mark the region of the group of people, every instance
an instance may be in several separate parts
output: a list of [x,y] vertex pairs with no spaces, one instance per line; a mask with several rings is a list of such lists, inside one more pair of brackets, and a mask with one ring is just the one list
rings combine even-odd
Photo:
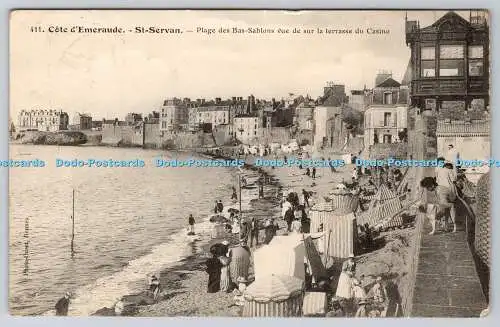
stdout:
[[221,243],[214,244],[210,249],[211,257],[206,262],[206,271],[209,275],[207,290],[208,293],[215,293],[220,291],[225,292],[229,292],[238,287],[237,282],[247,282],[249,273],[251,252],[250,249],[247,245],[245,240],[241,240],[238,246],[230,249],[228,240]]
[[[435,234],[438,222],[441,222],[441,227],[448,229],[448,222],[451,222],[453,234],[457,231],[456,214],[456,209],[457,203],[461,198],[461,193],[460,184],[458,184],[458,171],[451,161],[457,154],[454,150],[453,145],[449,145],[449,150],[452,154],[447,158],[443,157],[437,159],[444,162],[444,166],[435,168],[435,177],[425,177],[420,181],[420,185],[423,191],[419,207],[420,211],[425,213],[429,220],[431,225],[430,235]],[[464,201],[461,202],[465,205]]]
[[[260,222],[254,217],[249,221],[243,221],[241,226],[240,233],[240,239],[246,242],[250,241],[250,247],[253,247],[253,242],[255,239],[255,245],[258,246],[260,242],[259,238],[261,226]],[[273,238],[276,234],[279,227],[277,223],[274,218],[268,218],[264,223],[264,233],[265,235],[263,244],[269,244]]]

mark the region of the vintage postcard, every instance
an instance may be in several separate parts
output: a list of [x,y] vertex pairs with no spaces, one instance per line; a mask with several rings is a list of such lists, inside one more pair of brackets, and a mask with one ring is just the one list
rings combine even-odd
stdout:
[[16,10],[10,15],[10,156],[1,166],[9,169],[9,306],[11,315],[106,316],[357,317],[481,317],[489,313],[490,229],[490,170],[500,166],[500,159],[491,158],[490,115],[490,24],[487,10],[438,11],[216,10]]

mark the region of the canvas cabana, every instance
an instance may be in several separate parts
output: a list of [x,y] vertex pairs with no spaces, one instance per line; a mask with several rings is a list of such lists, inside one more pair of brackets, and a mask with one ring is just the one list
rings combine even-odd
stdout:
[[311,232],[317,232],[322,224],[325,235],[324,242],[319,243],[324,247],[319,249],[325,257],[346,258],[351,254],[356,254],[356,249],[357,227],[355,214],[349,209],[341,209],[335,208],[332,202],[326,202],[315,205],[309,212],[309,217],[311,220]]
[[296,277],[280,275],[268,275],[258,279],[247,288],[244,294],[245,302],[243,309],[243,317],[299,317],[302,313],[302,307],[304,295],[304,281]]
[[304,260],[306,255],[306,251],[301,234],[294,234],[296,235],[279,236],[275,236],[269,244],[258,249],[254,253],[254,272],[256,280],[274,274],[286,276],[292,276],[301,280],[305,280],[305,273]]

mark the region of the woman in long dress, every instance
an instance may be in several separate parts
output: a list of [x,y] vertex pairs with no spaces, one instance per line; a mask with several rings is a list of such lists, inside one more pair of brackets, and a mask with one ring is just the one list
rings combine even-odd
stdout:
[[216,256],[214,252],[212,257],[206,261],[206,271],[209,275],[207,291],[209,293],[215,293],[219,291],[220,290],[221,278],[221,271],[222,265],[220,261]]
[[221,291],[225,292],[229,292],[231,287],[230,266],[230,258],[224,255],[219,257],[222,266],[221,269],[221,276],[220,287]]
[[342,267],[342,271],[339,278],[336,293],[336,297],[350,299],[354,297],[353,284],[353,278],[355,270],[356,265],[354,261],[354,255],[350,255],[348,260],[343,263]]
[[231,277],[232,280],[235,281],[240,277],[248,279],[250,264],[250,258],[251,256],[250,251],[246,244],[246,240],[240,240],[240,245],[231,249],[229,257],[230,257],[231,261],[230,267]]

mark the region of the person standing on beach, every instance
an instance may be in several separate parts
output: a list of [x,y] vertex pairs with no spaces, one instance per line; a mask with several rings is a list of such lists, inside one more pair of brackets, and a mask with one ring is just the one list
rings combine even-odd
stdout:
[[215,251],[211,250],[212,257],[206,261],[206,271],[209,276],[207,290],[208,293],[215,293],[220,290],[221,276],[221,272],[222,264],[217,256]]
[[240,234],[240,239],[245,241],[245,244],[248,240],[249,235],[250,231],[249,229],[248,222],[247,221],[243,221],[241,225]]
[[237,200],[238,198],[237,194],[236,189],[233,185],[232,188],[232,194],[231,199],[233,200]]
[[214,213],[217,214],[218,212],[218,202],[216,199],[214,209]]
[[190,214],[188,219],[189,229],[189,233],[193,235],[195,234],[194,229],[195,220],[192,214]]
[[229,253],[227,251],[226,254],[219,256],[219,260],[222,266],[221,267],[221,275],[220,290],[224,292],[229,292],[231,289],[230,265],[230,259],[227,254]]
[[287,225],[287,231],[290,232],[291,232],[292,223],[295,218],[294,215],[293,207],[291,206],[289,206],[285,214],[284,220],[286,221]]
[[316,177],[316,167],[313,167],[312,172],[312,178],[315,179]]
[[259,244],[259,229],[258,222],[255,218],[252,218],[250,228],[250,247],[253,247],[253,241],[255,237],[256,246],[260,245]]
[[219,213],[222,213],[223,212],[223,208],[224,208],[223,204],[221,200],[219,200],[217,204],[217,208]]
[[66,291],[65,296],[58,300],[55,306],[57,316],[67,316],[68,314],[69,307],[70,301],[70,293]]
[[310,172],[310,168],[306,168],[306,173],[305,173],[309,178],[311,173]]
[[269,244],[276,234],[278,227],[273,218],[266,220],[265,229],[265,238],[264,242],[265,244]]
[[302,189],[303,198],[304,206],[310,207],[309,200],[309,193],[304,189]]
[[250,261],[251,255],[250,250],[247,245],[246,241],[242,239],[237,247],[231,249],[230,251],[231,265],[230,263],[231,279],[236,282],[240,277],[242,277],[247,280],[249,275]]

